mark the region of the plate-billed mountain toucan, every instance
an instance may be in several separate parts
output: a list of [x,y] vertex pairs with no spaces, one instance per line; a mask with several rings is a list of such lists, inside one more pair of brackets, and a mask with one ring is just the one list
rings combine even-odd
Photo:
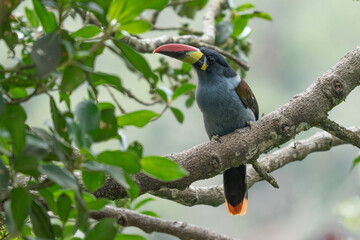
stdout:
[[[237,129],[246,127],[250,123],[258,120],[259,111],[257,102],[254,95],[246,82],[236,73],[222,56],[217,52],[211,49],[203,47],[199,49],[191,46],[180,44],[167,44],[158,48],[153,52],[166,55],[191,64],[194,66],[198,76],[198,85],[196,91],[196,101],[203,115],[204,123],[206,131],[210,139],[216,136],[222,136],[232,132]],[[246,213],[248,196],[246,178],[246,165],[242,165],[226,170],[223,175],[224,191],[227,208],[230,214],[234,215],[238,214],[243,215]]]

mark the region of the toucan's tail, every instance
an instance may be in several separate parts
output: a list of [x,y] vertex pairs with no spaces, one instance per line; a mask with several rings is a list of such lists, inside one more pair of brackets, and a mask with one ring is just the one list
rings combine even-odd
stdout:
[[224,190],[225,198],[226,203],[228,212],[233,215],[245,215],[247,208],[247,202],[248,196],[247,192],[246,173],[246,165],[240,165],[239,167],[231,168],[225,171],[223,175]]

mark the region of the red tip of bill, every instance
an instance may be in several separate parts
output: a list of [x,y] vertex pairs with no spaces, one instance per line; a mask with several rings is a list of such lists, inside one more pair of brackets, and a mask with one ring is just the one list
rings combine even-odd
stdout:
[[162,46],[161,46],[154,50],[153,54],[157,53],[158,52],[165,52],[163,51],[170,52],[176,52],[193,51],[200,51],[199,49],[188,45],[180,44],[167,44]]

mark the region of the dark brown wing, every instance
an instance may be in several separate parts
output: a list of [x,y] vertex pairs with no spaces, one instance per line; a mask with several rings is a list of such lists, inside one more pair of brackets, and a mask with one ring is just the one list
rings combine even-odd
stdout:
[[256,120],[258,120],[259,116],[259,110],[257,101],[255,97],[248,84],[242,79],[238,86],[235,89],[236,92],[239,97],[245,106],[245,107],[250,108],[253,112],[255,116]]

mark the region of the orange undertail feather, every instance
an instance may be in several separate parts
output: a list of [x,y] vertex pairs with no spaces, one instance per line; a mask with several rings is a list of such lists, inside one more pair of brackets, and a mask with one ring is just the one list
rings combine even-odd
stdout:
[[237,206],[233,206],[226,201],[226,204],[228,212],[233,215],[241,215],[241,216],[245,215],[245,214],[247,210],[247,199],[245,198],[244,197],[243,202],[239,203]]

